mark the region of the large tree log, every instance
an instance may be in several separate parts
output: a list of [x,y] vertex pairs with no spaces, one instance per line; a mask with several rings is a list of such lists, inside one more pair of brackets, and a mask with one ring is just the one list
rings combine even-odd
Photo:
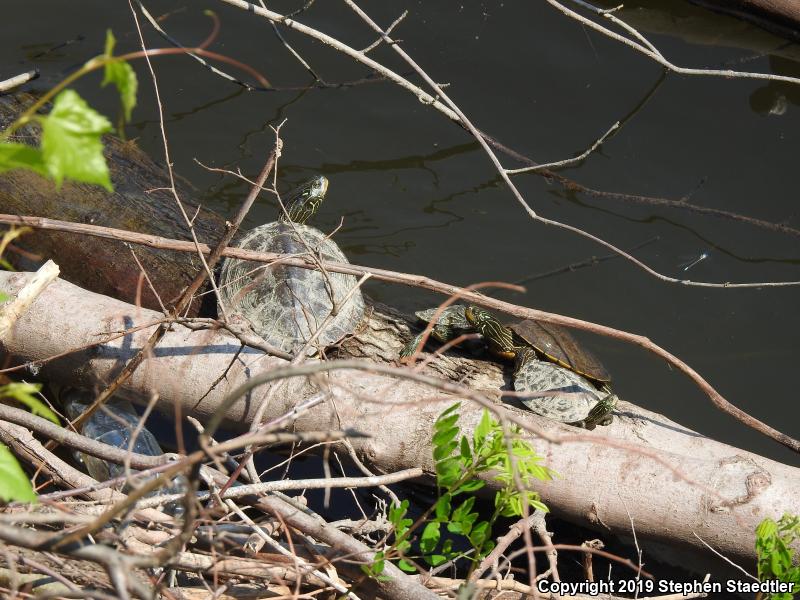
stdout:
[[[659,415],[623,402],[613,425],[586,433],[511,407],[497,408],[541,431],[565,437],[559,445],[531,436],[534,445],[560,477],[538,488],[555,513],[571,520],[622,536],[629,534],[633,523],[640,541],[646,539],[686,548],[705,550],[699,538],[729,557],[751,566],[754,558],[754,528],[764,518],[796,510],[800,490],[800,470],[758,456],[706,438]],[[354,428],[370,434],[371,438],[353,441],[362,459],[377,470],[384,472],[417,466],[431,470],[431,429],[436,417],[455,397],[413,381],[357,370],[330,371],[326,382],[332,399],[302,414],[293,426],[300,430]],[[239,341],[219,331],[193,331],[177,325],[124,387],[124,393],[135,400],[156,388],[164,411],[180,404],[184,413],[207,419],[231,390],[256,374],[287,364],[283,361],[249,349],[234,360]],[[44,291],[1,343],[5,352],[25,361],[40,361],[67,350],[98,341],[103,335],[157,320],[162,315],[84,290],[58,279]],[[88,385],[109,380],[146,340],[153,328],[146,328],[114,341],[42,364],[40,375],[54,381]],[[260,403],[267,397],[266,418],[277,417],[320,390],[304,378],[298,377],[261,387],[232,406],[226,415],[229,425],[249,424]],[[354,344],[359,349],[376,348],[374,365],[396,356],[402,342],[396,334],[405,324],[388,315],[376,314]],[[463,373],[471,388],[496,398],[503,379],[497,366],[450,356],[433,364],[438,370]],[[0,289],[13,294],[31,274],[0,273]],[[477,421],[481,412],[474,404],[464,403],[462,422],[469,430]],[[227,375],[214,386],[233,360]]]
[[[185,240],[191,239],[186,221],[169,187],[169,176],[132,142],[123,142],[111,135],[104,136],[105,154],[115,191],[109,192],[98,186],[65,181],[58,191],[52,182],[28,170],[13,170],[0,174],[0,208],[9,214],[41,216],[75,222],[123,228],[127,230]],[[141,271],[126,244],[88,237],[81,238],[57,232],[35,231],[18,239],[15,244],[44,258],[54,258],[59,264],[64,278],[96,292],[134,302]],[[136,246],[134,251],[168,307],[191,281],[202,266],[197,254],[175,253]],[[211,211],[198,207],[192,202],[193,192],[188,184],[179,179],[175,184],[189,217],[194,219],[194,229],[199,242],[215,245],[224,232],[224,219]],[[0,129],[4,128],[36,99],[32,95],[23,94],[16,96],[0,96]],[[161,308],[148,286],[143,285],[141,305],[155,309]],[[38,133],[35,127],[27,127],[14,139],[30,143],[38,143]],[[23,269],[33,266],[22,257],[12,253],[7,257]],[[195,303],[190,314],[197,314],[200,303]]]

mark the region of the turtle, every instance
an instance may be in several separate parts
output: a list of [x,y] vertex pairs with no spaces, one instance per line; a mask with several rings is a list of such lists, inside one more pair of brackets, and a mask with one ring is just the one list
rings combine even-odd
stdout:
[[[365,304],[360,290],[356,289],[345,303],[345,299],[357,285],[357,278],[352,275],[308,269],[276,262],[268,264],[229,258],[224,261],[219,278],[220,299],[228,313],[244,317],[267,343],[280,350],[294,354],[302,349],[317,334],[307,353],[313,354],[317,347],[330,346],[354,331],[365,315]],[[328,189],[328,179],[319,174],[290,193],[276,221],[256,227],[245,234],[237,243],[238,248],[256,251],[304,255],[312,254],[325,261],[348,262],[339,246],[320,231],[305,224],[306,220],[316,212]]]
[[599,425],[609,425],[613,419],[612,412],[619,399],[615,394],[601,391],[585,377],[556,363],[543,361],[533,358],[525,362],[514,371],[514,389],[521,394],[520,401],[533,412],[547,418],[590,430]]
[[[475,306],[465,308],[465,318],[484,338],[491,353],[499,357],[515,361],[514,372],[514,387],[517,392],[542,393],[550,390],[578,392],[578,396],[538,396],[522,401],[526,406],[538,414],[564,422],[592,429],[597,424],[607,424],[611,422],[611,412],[618,402],[618,397],[611,392],[608,373],[594,356],[580,346],[574,338],[561,328],[547,328],[537,321],[525,321],[515,324],[514,328],[506,327],[488,311]],[[537,359],[538,352],[546,361]]]
[[[442,343],[446,343],[462,334],[475,330],[466,319],[465,314],[466,305],[454,304],[444,308],[430,331],[430,337]],[[424,335],[424,330],[400,350],[400,357],[406,357],[414,354]],[[439,309],[438,307],[415,312],[415,316],[422,322],[426,324],[430,323]]]
[[528,319],[505,326],[487,310],[474,306],[469,306],[465,311],[465,317],[473,327],[483,335],[492,353],[499,357],[516,361],[517,370],[527,361],[538,356],[585,377],[595,383],[601,388],[607,387],[611,380],[609,373],[596,357],[580,344],[566,329],[554,324]]

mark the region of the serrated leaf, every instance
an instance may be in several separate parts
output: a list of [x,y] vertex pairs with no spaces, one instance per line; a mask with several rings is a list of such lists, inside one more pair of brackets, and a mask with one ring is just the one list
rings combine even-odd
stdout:
[[109,191],[113,190],[110,179],[108,167],[102,152],[103,148],[101,136],[111,130],[111,124],[106,118],[92,109],[75,91],[68,89],[56,96],[50,115],[38,117],[42,127],[42,138],[41,145],[44,162],[48,172],[59,188],[65,178],[100,185]]
[[7,502],[17,501],[23,502],[36,503],[37,498],[30,481],[12,453],[6,446],[0,443],[0,501]]
[[0,145],[0,172],[21,168],[30,170],[44,176],[48,176],[48,172],[41,151],[37,148],[25,144],[10,142],[2,142]]
[[136,104],[137,100],[138,81],[135,72],[129,63],[122,61],[113,61],[113,51],[116,40],[110,28],[107,32],[105,51],[105,57],[107,61],[104,66],[104,78],[101,85],[103,87],[110,83],[116,86],[120,96],[120,100],[123,108],[124,118],[126,122],[130,121],[132,111]]
[[41,389],[41,385],[21,382],[13,382],[1,387],[0,388],[0,397],[9,397],[26,406],[35,415],[40,416],[51,421],[57,425],[60,425],[60,421],[50,408],[34,395]]
[[425,554],[431,554],[438,544],[441,536],[440,525],[438,522],[432,521],[427,523],[422,533],[419,544],[421,551]]

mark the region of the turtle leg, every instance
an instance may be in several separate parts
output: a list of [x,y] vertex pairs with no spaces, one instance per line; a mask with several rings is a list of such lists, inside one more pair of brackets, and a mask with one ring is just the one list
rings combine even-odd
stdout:
[[524,366],[536,358],[536,353],[532,348],[528,347],[516,347],[515,357],[514,374],[518,373]]
[[[614,393],[609,393],[603,398],[593,407],[589,413],[583,420],[573,423],[568,424],[590,430],[595,429],[597,425],[604,426],[610,425],[613,421],[613,410],[618,402],[618,398]],[[609,387],[604,385],[604,391],[610,391]]]
[[402,348],[399,354],[401,358],[404,358],[413,355],[419,346],[422,341],[424,331],[418,335]]

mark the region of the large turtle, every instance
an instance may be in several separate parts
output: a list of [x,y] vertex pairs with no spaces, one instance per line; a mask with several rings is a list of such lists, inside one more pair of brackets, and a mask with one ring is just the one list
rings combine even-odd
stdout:
[[[442,343],[446,343],[465,333],[475,331],[471,324],[466,320],[465,313],[466,305],[454,304],[444,308],[430,331],[430,337]],[[421,343],[424,334],[424,330],[401,349],[400,356],[404,357],[412,355]],[[434,319],[439,307],[415,312],[415,316],[426,325]]]
[[[279,260],[270,264],[227,258],[223,264],[220,277],[220,297],[229,314],[237,314],[246,318],[256,332],[270,345],[290,353],[298,352],[322,327],[308,352],[313,353],[316,348],[332,345],[354,330],[364,316],[365,306],[360,290],[355,290],[345,304],[344,300],[357,283],[356,277],[346,274],[321,271],[283,264]],[[290,194],[277,220],[250,230],[237,244],[239,248],[256,251],[313,256],[328,261],[347,262],[345,255],[336,244],[320,231],[304,224],[316,211],[327,193],[328,181],[324,176],[317,176],[299,187]]]

